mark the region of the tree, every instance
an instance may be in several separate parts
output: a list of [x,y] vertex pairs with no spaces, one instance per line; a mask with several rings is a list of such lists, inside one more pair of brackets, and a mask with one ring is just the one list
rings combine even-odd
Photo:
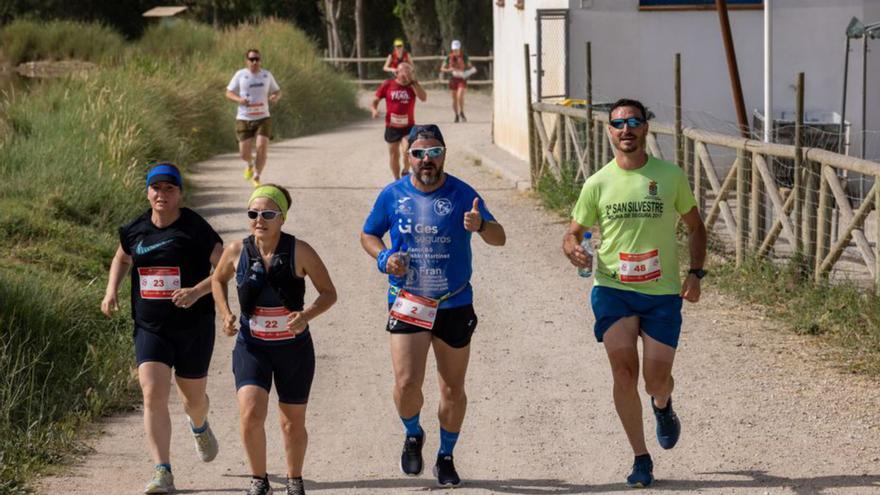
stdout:
[[[364,23],[363,0],[355,0],[355,13],[356,39],[356,55],[359,59],[365,56]],[[358,78],[362,80],[366,78],[363,63],[359,62],[357,63]]]
[[435,0],[397,0],[394,13],[400,18],[402,26],[414,54],[434,54],[438,53],[442,39],[435,27],[437,23],[437,16],[435,8]]

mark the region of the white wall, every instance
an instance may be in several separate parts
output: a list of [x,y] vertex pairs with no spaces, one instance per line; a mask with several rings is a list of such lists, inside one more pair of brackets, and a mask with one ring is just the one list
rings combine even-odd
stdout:
[[[504,7],[494,6],[493,18],[495,63],[493,77],[494,115],[493,136],[496,144],[523,159],[528,159],[528,134],[526,104],[526,89],[523,47],[525,43],[530,43],[533,55],[535,50],[536,16],[536,9],[568,8],[568,0],[525,0],[525,9],[514,8],[515,0],[507,0]],[[532,70],[535,71],[535,60],[532,56]]]
[[[673,62],[674,52],[682,53],[682,103],[691,124],[736,133],[730,123],[736,119],[717,11],[654,12],[638,12],[638,0],[591,0],[589,8],[580,8],[581,0],[570,0],[571,26],[569,67],[571,96],[583,97],[585,93],[585,41],[592,43],[594,101],[612,101],[623,96],[641,99],[663,120],[672,120],[674,99]],[[798,72],[805,72],[805,105],[808,110],[840,110],[845,29],[853,15],[866,23],[880,21],[880,3],[876,0],[773,0],[774,111],[792,110],[795,102],[794,82]],[[747,112],[763,106],[763,12],[759,10],[740,11],[731,10],[730,18]],[[853,154],[858,152],[861,115],[861,41],[855,40],[850,53],[850,76],[847,119],[854,124]],[[880,39],[872,40],[868,59],[869,115],[868,128],[880,128],[880,56]],[[880,156],[880,134],[869,138],[868,158]]]

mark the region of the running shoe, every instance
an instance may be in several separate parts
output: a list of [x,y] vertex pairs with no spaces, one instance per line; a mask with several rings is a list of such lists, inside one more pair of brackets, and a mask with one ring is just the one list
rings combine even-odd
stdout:
[[253,176],[254,171],[253,167],[249,166],[247,166],[244,171],[243,176],[245,180],[250,180]]
[[681,424],[672,406],[672,400],[670,397],[665,410],[660,410],[655,406],[652,397],[651,402],[656,421],[656,434],[659,445],[664,449],[672,449],[676,444],[679,438],[681,430]]
[[260,186],[261,185],[260,178],[259,176],[254,176],[251,181],[254,187],[255,188]]
[[246,493],[246,495],[273,495],[273,489],[269,483],[267,478],[252,478],[250,487]]
[[173,493],[175,489],[172,473],[168,469],[163,466],[156,466],[152,479],[149,481],[144,490],[144,494],[166,494]]
[[423,470],[423,466],[422,449],[424,441],[424,434],[420,436],[407,436],[404,443],[400,461],[400,467],[403,474],[411,476],[417,476],[421,474]]
[[456,114],[455,117],[454,121],[455,123],[459,123],[460,122],[460,118],[458,114]]
[[[217,456],[219,449],[219,444],[206,419],[205,422],[205,430],[200,433],[193,432],[193,436],[195,441],[196,451],[203,462],[210,462]],[[193,427],[192,420],[188,421],[191,431]]]
[[302,478],[291,478],[287,477],[286,494],[289,495],[305,495],[305,491],[303,482]]
[[452,455],[439,455],[432,472],[437,479],[438,486],[457,486],[461,484],[461,480],[455,468]]
[[651,485],[654,481],[653,472],[653,463],[649,455],[645,455],[643,456],[639,456],[635,459],[632,472],[627,478],[627,485],[632,488],[645,488]]
[[467,122],[467,118],[466,118],[464,113],[462,111],[459,115],[462,122]]

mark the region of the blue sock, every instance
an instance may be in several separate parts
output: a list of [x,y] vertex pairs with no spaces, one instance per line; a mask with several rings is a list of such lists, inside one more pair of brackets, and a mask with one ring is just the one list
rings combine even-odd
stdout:
[[417,414],[410,418],[406,418],[400,417],[406,429],[406,436],[422,436],[424,433],[419,423],[420,414]]
[[158,464],[154,467],[156,467],[156,469],[164,467],[170,474],[171,470],[171,466],[170,463],[164,463],[162,464]]
[[438,456],[444,456],[448,455],[451,456],[456,443],[459,437],[459,432],[450,432],[441,427],[440,432],[440,447],[438,452]]
[[208,422],[206,418],[204,422],[204,423],[201,427],[197,427],[190,421],[191,430],[194,434],[198,434],[203,433],[207,430],[208,426]]

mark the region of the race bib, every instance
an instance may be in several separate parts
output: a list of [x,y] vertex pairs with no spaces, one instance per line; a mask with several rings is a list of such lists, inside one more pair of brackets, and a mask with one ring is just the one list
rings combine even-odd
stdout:
[[139,267],[138,272],[140,280],[140,295],[142,299],[157,300],[164,300],[171,299],[174,291],[181,288],[180,271],[180,267]]
[[265,107],[264,103],[260,102],[250,103],[247,106],[247,115],[252,117],[261,116],[265,114]]
[[287,320],[290,313],[285,307],[258,307],[255,308],[249,321],[250,331],[251,335],[255,338],[268,341],[274,341],[295,338],[296,335],[286,329]]
[[659,254],[659,250],[655,249],[644,253],[619,253],[619,280],[623,283],[641,283],[659,279],[661,276],[661,267]]
[[407,127],[409,123],[408,115],[404,115],[392,113],[390,113],[390,125],[396,127]]
[[439,301],[413,294],[401,289],[398,294],[392,306],[389,314],[390,318],[396,319],[403,322],[426,329],[432,329],[437,315]]

